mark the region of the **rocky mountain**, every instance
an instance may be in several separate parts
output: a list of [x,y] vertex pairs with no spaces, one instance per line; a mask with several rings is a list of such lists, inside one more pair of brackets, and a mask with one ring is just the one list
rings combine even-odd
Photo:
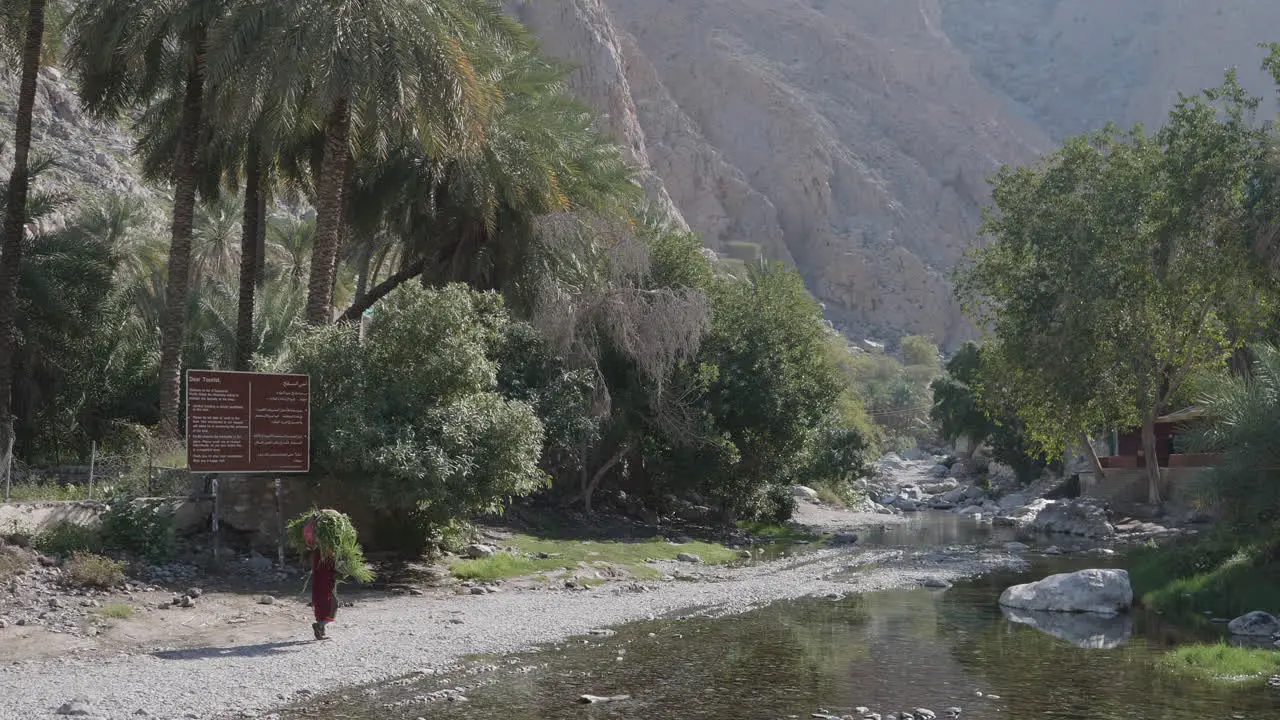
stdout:
[[1220,82],[1224,68],[1237,64],[1248,87],[1265,91],[1256,42],[1280,38],[1280,2],[1256,0],[1219,4],[1166,0],[674,0],[544,0],[520,5],[515,11],[541,35],[546,50],[576,64],[575,92],[605,115],[601,126],[623,142],[641,168],[654,201],[672,205],[713,250],[746,259],[758,252],[796,264],[836,325],[852,334],[889,337],[923,332],[950,346],[972,334],[953,299],[947,274],[975,238],[982,206],[989,200],[986,179],[1003,163],[1027,163],[1063,137],[1112,121],[1158,123],[1179,90],[1193,92]]

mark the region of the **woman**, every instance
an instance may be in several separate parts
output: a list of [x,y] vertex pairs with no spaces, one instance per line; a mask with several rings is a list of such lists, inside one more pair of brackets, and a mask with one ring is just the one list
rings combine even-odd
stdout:
[[313,624],[313,630],[316,641],[327,639],[325,630],[327,624],[335,621],[338,602],[336,594],[337,574],[334,557],[323,557],[321,552],[314,550],[311,554],[312,562],[312,603],[314,614],[316,620]]

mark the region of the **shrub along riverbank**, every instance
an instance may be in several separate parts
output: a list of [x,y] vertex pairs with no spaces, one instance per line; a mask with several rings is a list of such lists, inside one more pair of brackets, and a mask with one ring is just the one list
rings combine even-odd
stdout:
[[1209,614],[1217,618],[1234,618],[1256,609],[1280,615],[1280,538],[1252,539],[1239,537],[1226,531],[1219,531],[1213,535],[1160,547],[1148,546],[1131,552],[1130,575],[1136,597],[1147,608],[1167,614]]

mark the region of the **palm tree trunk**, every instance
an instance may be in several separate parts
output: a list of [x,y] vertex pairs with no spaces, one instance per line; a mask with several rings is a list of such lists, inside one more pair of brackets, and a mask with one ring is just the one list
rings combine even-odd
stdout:
[[326,121],[326,137],[316,198],[316,233],[312,252],[306,318],[310,325],[324,325],[331,322],[335,263],[343,217],[343,183],[350,149],[348,144],[350,120],[346,99],[339,99],[334,105]]
[[237,342],[235,370],[249,371],[253,348],[253,326],[256,285],[261,258],[258,254],[258,227],[262,220],[259,214],[260,206],[262,167],[260,153],[256,145],[250,145],[246,162],[246,179],[242,231],[237,322]]
[[268,198],[270,192],[269,169],[261,168],[262,175],[259,184],[257,216],[258,220],[255,230],[255,250],[257,261],[255,269],[255,284],[260,288],[265,282],[266,258],[266,236],[268,216],[267,210]]
[[182,109],[174,169],[174,200],[164,317],[161,330],[160,386],[160,418],[162,435],[169,438],[178,438],[182,435],[179,422],[181,394],[181,354],[185,330],[187,297],[190,279],[190,260],[198,168],[198,143],[202,119],[205,52],[205,38],[203,31],[193,44]]
[[28,164],[32,132],[32,118],[40,65],[44,27],[45,0],[31,0],[28,7],[27,33],[23,53],[17,117],[15,121],[15,157],[10,179],[9,194],[3,228],[3,244],[0,253],[0,455],[4,452],[13,433],[11,394],[14,378],[14,354],[16,343],[17,290],[21,271],[22,247],[26,222],[26,208],[29,185]]
[[359,302],[368,290],[373,251],[373,244],[371,239],[362,244],[359,253],[357,276],[357,282],[353,304]]

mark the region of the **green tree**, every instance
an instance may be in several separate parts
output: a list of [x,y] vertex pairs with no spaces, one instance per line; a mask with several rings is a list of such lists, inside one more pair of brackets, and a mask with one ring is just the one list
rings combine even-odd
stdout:
[[945,365],[945,374],[932,381],[933,405],[929,416],[937,426],[942,437],[952,442],[967,435],[975,444],[983,442],[992,433],[993,425],[978,395],[982,369],[981,347],[973,342],[965,342]]
[[229,34],[235,39],[233,50],[254,77],[261,78],[262,97],[292,98],[299,115],[323,129],[324,139],[313,181],[313,204],[317,213],[306,313],[309,324],[327,324],[331,319],[334,281],[349,180],[364,160],[387,157],[394,148],[416,145],[429,158],[460,148],[476,146],[488,115],[502,104],[490,75],[496,59],[527,42],[529,35],[488,0],[452,0],[442,3],[422,3],[415,0],[304,0],[292,3],[252,3],[238,9]]
[[994,241],[975,252],[960,276],[959,291],[968,308],[1000,341],[994,357],[1034,439],[1052,453],[1075,440],[1082,444],[1101,473],[1086,436],[1108,426],[1142,425],[1150,502],[1160,502],[1160,471],[1156,462],[1154,423],[1193,371],[1220,362],[1230,348],[1224,317],[1247,317],[1244,307],[1254,294],[1237,241],[1244,209],[1245,188],[1260,152],[1260,132],[1248,122],[1254,105],[1230,74],[1224,87],[1179,100],[1161,131],[1152,138],[1139,128],[1124,134],[1112,128],[1070,141],[1034,168],[1003,169],[994,181],[995,212],[988,214],[983,229]]
[[[715,369],[704,400],[716,432],[708,437],[724,437],[732,462],[723,465],[711,476],[707,492],[735,515],[747,515],[769,510],[792,483],[797,482],[813,435],[824,430],[843,388],[838,373],[826,355],[827,334],[820,309],[795,271],[768,262],[752,266],[746,282],[725,277],[714,284],[712,326],[698,357],[702,364]],[[833,452],[857,452],[860,448],[840,440],[826,446]]]
[[30,0],[24,3],[10,1],[4,5],[6,45],[15,47],[14,26],[23,26],[20,57],[21,68],[14,138],[14,162],[8,183],[6,209],[0,242],[0,453],[6,452],[13,433],[10,393],[14,378],[13,358],[16,339],[16,322],[18,286],[20,282],[24,237],[26,230],[30,172],[29,162],[32,137],[32,118],[45,33],[45,0]]
[[940,364],[938,348],[928,337],[920,335],[911,335],[901,338],[900,345],[904,366],[937,369]]
[[931,383],[934,403],[929,414],[942,436],[951,441],[966,435],[976,446],[987,445],[992,458],[1011,467],[1023,482],[1033,481],[1047,465],[1047,460],[1027,436],[1025,426],[1003,383],[1001,369],[991,361],[997,352],[994,345],[982,346],[969,341],[960,347],[945,367],[946,372]]
[[491,357],[508,321],[499,296],[476,292],[456,283],[436,290],[409,283],[388,296],[374,313],[362,343],[356,330],[347,324],[313,329],[296,340],[283,364],[313,377],[312,417],[316,470],[347,484],[391,517],[410,518],[427,529],[440,529],[457,519],[500,510],[507,498],[523,496],[545,485],[545,477],[537,468],[544,430],[530,405],[504,398],[498,393],[497,367]]

